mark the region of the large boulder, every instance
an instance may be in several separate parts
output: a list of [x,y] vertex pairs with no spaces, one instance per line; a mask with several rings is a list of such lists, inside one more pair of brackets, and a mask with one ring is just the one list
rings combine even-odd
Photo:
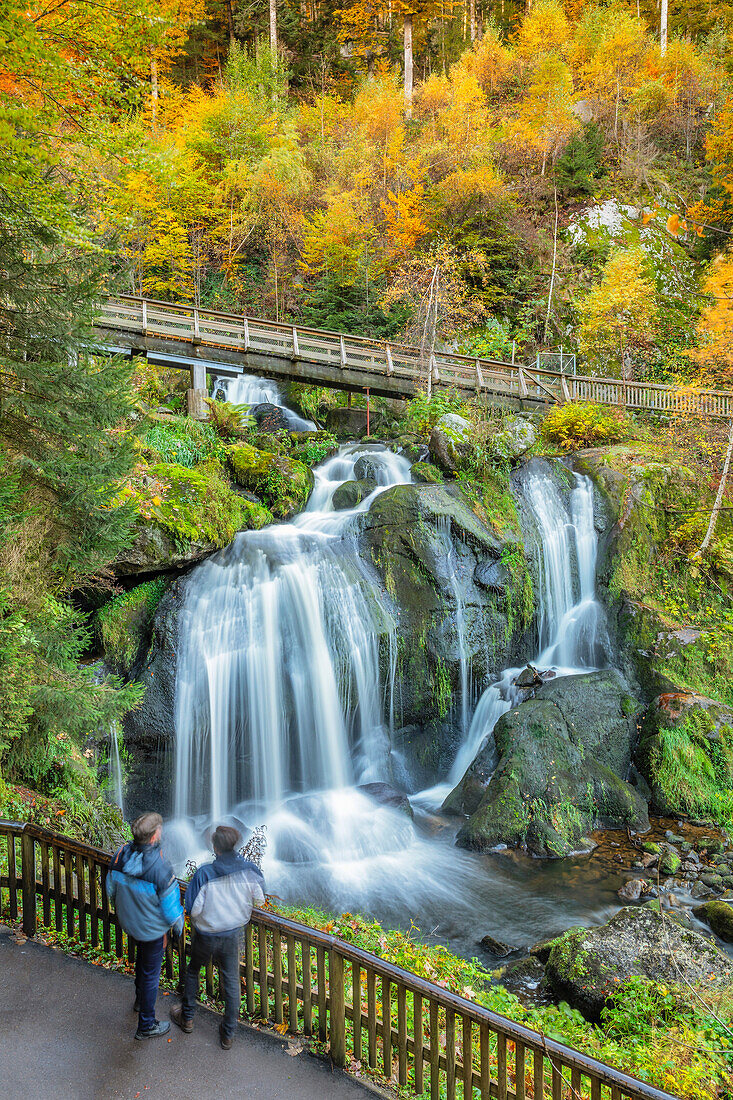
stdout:
[[361,439],[368,434],[368,430],[373,433],[380,428],[384,420],[383,416],[376,410],[370,410],[369,425],[367,425],[367,409],[356,407],[340,406],[329,410],[326,417],[326,428],[340,440],[344,441]]
[[271,433],[289,431],[290,423],[286,414],[280,406],[268,402],[264,402],[251,407],[249,411],[250,416],[254,419],[260,431]]
[[733,983],[733,962],[705,937],[684,927],[668,916],[659,914],[658,902],[640,907],[628,907],[621,910],[604,925],[589,929],[572,929],[553,942],[547,962],[544,980],[556,998],[568,1001],[592,1021],[599,1021],[602,1010],[621,981],[633,976],[640,976],[656,982],[678,984],[685,982],[713,991]]
[[722,805],[728,803],[730,790],[733,786],[733,709],[705,696],[690,691],[670,691],[657,695],[647,712],[636,756],[638,767],[650,785],[652,809],[663,815],[686,814],[699,818],[709,817],[720,819]]
[[[533,614],[532,592],[520,537],[514,530],[501,537],[489,524],[481,495],[468,484],[445,485],[399,485],[384,491],[373,501],[361,524],[367,552],[394,604],[399,642],[396,655],[396,703],[397,748],[405,748],[412,765],[411,778],[419,782],[432,782],[449,768],[460,736],[460,693],[462,661],[477,683],[511,663],[519,653]],[[384,650],[385,679],[390,673],[390,661],[395,655]]]
[[505,429],[494,434],[490,440],[488,449],[493,458],[507,462],[514,462],[529,450],[537,442],[537,430],[531,421],[519,417],[509,421]]
[[281,455],[259,450],[247,443],[239,443],[228,448],[229,460],[237,483],[245,489],[257,494],[277,518],[286,519],[304,509],[314,485],[314,476],[311,469],[303,463]]
[[367,480],[346,481],[336,489],[332,497],[332,508],[337,511],[355,508],[375,490],[375,482]]
[[438,421],[431,433],[429,444],[430,453],[437,465],[446,473],[453,474],[457,471],[463,458],[469,453],[474,429],[469,421],[457,414],[451,413],[446,413]]
[[[634,786],[626,781],[631,769],[637,717],[642,709],[627,681],[612,669],[553,679],[535,690],[534,696],[500,717],[488,741],[450,797],[450,808],[472,815],[458,833],[458,844],[468,848],[489,849],[501,844],[527,848],[533,855],[553,858],[588,849],[587,833],[598,824],[644,830],[649,827],[646,803]],[[487,781],[482,797],[477,805],[478,792]]]

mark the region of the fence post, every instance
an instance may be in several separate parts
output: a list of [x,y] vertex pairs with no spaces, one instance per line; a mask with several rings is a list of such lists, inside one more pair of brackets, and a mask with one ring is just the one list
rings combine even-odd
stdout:
[[343,1067],[346,1063],[345,1006],[344,973],[344,962],[343,957],[334,947],[329,950],[329,998],[330,1002],[329,1025],[330,1054],[333,1062],[336,1066]]
[[36,933],[36,879],[35,856],[35,844],[33,836],[24,831],[21,836],[22,906],[23,910],[22,921],[23,932],[26,937],[33,938]]

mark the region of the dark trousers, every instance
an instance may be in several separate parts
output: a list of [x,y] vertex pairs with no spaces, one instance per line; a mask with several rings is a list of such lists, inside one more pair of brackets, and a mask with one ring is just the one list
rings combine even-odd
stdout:
[[202,933],[194,930],[191,951],[191,955],[185,979],[182,1014],[184,1021],[193,1019],[199,989],[200,969],[212,961],[219,966],[220,984],[223,988],[225,1010],[222,1031],[228,1037],[233,1037],[239,1017],[241,1000],[240,961],[240,949],[241,929],[221,934]]
[[147,1030],[153,1027],[157,1021],[155,1011],[161,968],[161,964],[164,952],[165,935],[155,940],[136,943],[136,959],[135,982],[137,996],[140,1007],[138,1026],[139,1030]]

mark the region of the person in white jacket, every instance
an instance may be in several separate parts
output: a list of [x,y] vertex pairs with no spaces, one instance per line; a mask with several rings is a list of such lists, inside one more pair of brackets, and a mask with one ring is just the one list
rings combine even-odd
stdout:
[[218,964],[226,1011],[219,1029],[220,1042],[223,1049],[230,1049],[239,1017],[241,1001],[240,947],[243,928],[249,923],[253,906],[264,904],[265,883],[261,872],[257,866],[236,853],[234,849],[239,837],[237,830],[228,826],[218,826],[213,835],[215,860],[197,870],[186,890],[184,906],[193,927],[191,955],[185,979],[183,1001],[171,1010],[171,1019],[186,1033],[192,1032],[201,968],[212,961]]

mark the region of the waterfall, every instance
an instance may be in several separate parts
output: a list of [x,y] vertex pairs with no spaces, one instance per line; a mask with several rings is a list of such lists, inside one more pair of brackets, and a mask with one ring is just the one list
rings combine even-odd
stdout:
[[[536,580],[536,597],[538,605],[538,654],[531,663],[542,671],[551,670],[558,676],[594,670],[603,660],[602,633],[602,609],[595,596],[597,538],[594,523],[592,483],[588,477],[575,474],[568,501],[561,491],[555,477],[538,464],[527,472],[523,482],[522,501],[528,511],[529,531],[539,561]],[[423,793],[423,804],[436,806],[460,780],[492,732],[498,719],[521,700],[522,694],[513,684],[521,668],[506,668],[497,681],[486,688],[477,705],[468,733],[458,751],[446,782]]]
[[117,723],[113,722],[110,727],[109,774],[109,788],[113,801],[119,808],[124,818],[123,776],[118,738],[122,735]]
[[465,608],[460,584],[456,571],[454,558],[455,552],[451,536],[450,517],[441,517],[438,523],[438,531],[444,546],[448,581],[454,598],[455,608],[456,635],[458,644],[461,691],[460,703],[461,709],[461,729],[464,739],[468,731],[468,713],[470,704],[469,663],[466,651],[465,636]]
[[[315,471],[316,484],[307,509],[294,522],[238,535],[230,547],[199,565],[188,582],[180,619],[175,710],[176,729],[174,806],[176,818],[204,814],[215,820],[245,801],[267,809],[279,805],[287,795],[299,792],[337,789],[382,778],[389,745],[382,721],[383,699],[378,660],[379,634],[394,631],[394,623],[348,537],[356,513],[367,508],[376,495],[390,485],[409,481],[409,462],[391,452],[348,446]],[[366,455],[378,486],[355,510],[333,511],[331,500],[336,487],[354,476],[355,464]]]
[[245,375],[239,375],[235,378],[223,377],[214,377],[212,397],[220,397],[233,404],[252,407],[264,403],[275,405],[281,409],[291,430],[296,431],[314,431],[316,426],[312,421],[305,419],[283,404],[282,396],[276,383],[264,378]]

